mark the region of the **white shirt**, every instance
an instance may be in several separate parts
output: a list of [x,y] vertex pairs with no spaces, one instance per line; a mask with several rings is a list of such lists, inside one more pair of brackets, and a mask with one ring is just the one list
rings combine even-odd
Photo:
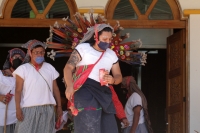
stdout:
[[[127,118],[130,123],[129,126],[132,126],[134,113],[133,110],[134,107],[138,105],[141,105],[142,107],[142,100],[139,94],[134,92],[129,98],[125,106],[125,113]],[[140,112],[139,123],[137,124],[141,124],[145,122],[144,113],[143,109],[142,108]]]
[[[112,65],[118,61],[118,58],[114,51],[110,50],[112,49],[107,48],[102,57],[99,61],[94,67],[91,72],[89,76],[89,78],[96,80],[97,82],[101,82],[99,80],[99,69],[103,69],[110,71],[112,67]],[[82,59],[77,65],[78,66],[93,64],[99,59],[102,53],[102,52],[96,50],[88,43],[84,43],[77,45],[77,47],[75,48],[79,53]]]
[[[11,94],[14,94],[15,92],[15,78],[11,77],[4,76],[2,72],[0,70],[0,93],[1,95],[5,95],[10,92],[11,89]],[[15,102],[15,98],[14,95],[8,105],[7,118],[7,125],[14,124],[12,123],[16,123],[17,119],[16,118],[16,109]],[[4,103],[0,102],[0,126],[4,126],[4,122],[5,114],[6,105]]]
[[[42,66],[39,70],[39,71],[41,74],[41,75],[37,72],[35,68],[29,63],[24,64],[20,66],[13,72],[13,76],[16,77],[16,75],[20,76],[24,81],[22,93],[21,98],[21,107],[27,107],[36,106],[45,105],[49,104],[56,105],[55,98],[54,100],[53,93],[53,80],[55,80],[59,75],[59,74],[55,69],[53,66],[48,63],[44,62]],[[50,91],[49,89],[50,86]],[[44,76],[44,80],[43,78]]]

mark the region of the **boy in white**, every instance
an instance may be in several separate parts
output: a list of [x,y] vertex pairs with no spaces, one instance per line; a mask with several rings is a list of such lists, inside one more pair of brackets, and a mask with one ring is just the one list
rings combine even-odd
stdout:
[[[142,107],[142,100],[140,96],[140,95],[137,94],[139,93],[134,92],[129,98],[125,106],[125,113],[127,118],[130,123],[128,128],[126,129],[125,128],[123,133],[148,133],[148,132],[145,125],[144,111]],[[133,132],[126,132],[126,130],[128,130],[128,129],[132,131]]]
[[126,88],[128,91],[128,96],[130,96],[125,106],[125,113],[127,118],[130,123],[128,127],[124,128],[123,126],[122,132],[125,133],[153,133],[153,131],[151,127],[151,124],[149,119],[147,107],[147,103],[146,99],[144,95],[137,85],[136,82],[132,76],[126,76],[128,77],[124,77],[122,81],[122,88]]

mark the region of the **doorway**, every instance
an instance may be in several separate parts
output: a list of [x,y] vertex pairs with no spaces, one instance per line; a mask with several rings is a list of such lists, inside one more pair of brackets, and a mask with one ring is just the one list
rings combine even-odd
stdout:
[[[166,76],[166,59],[167,61],[166,49],[141,49],[147,51],[148,56],[147,57],[147,62],[146,66],[141,66],[141,88],[147,99],[150,118],[154,132],[155,133],[166,133]],[[25,28],[13,27],[15,28],[0,27],[0,39],[1,37],[0,44],[3,44],[4,48],[0,46],[0,53],[1,57],[0,64],[0,68],[1,70],[9,50],[14,46],[9,44],[15,44],[24,43],[31,39],[37,39],[44,42],[49,35],[49,28]],[[54,61],[46,57],[45,60],[53,65],[57,70],[60,74],[60,76],[57,80],[61,93],[61,95],[65,102],[63,102],[63,110],[66,110],[66,102],[64,93],[65,89],[64,85],[62,81],[63,74],[63,70],[64,66],[68,59],[69,58],[59,58]],[[139,67],[133,67],[125,63],[121,62],[120,61],[120,65],[123,76],[127,76],[132,75],[136,78],[139,72]],[[125,105],[126,101],[126,92],[120,89],[120,86],[116,86],[115,89],[118,95],[121,102]],[[153,50],[157,50],[157,54],[149,54]],[[24,49],[25,53],[27,51]],[[51,49],[47,49],[47,51],[49,50]],[[119,127],[120,129],[120,124]]]

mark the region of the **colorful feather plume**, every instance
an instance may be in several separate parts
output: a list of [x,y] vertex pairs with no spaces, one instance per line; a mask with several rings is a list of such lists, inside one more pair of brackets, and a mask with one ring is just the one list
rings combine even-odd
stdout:
[[[90,20],[87,20],[87,18],[79,13],[74,14],[75,21],[73,21],[67,17],[62,19],[63,21],[67,22],[71,25],[69,26],[65,24],[60,24],[57,22],[55,22],[54,26],[50,26],[50,37],[46,39],[46,41],[47,47],[53,49],[52,51],[47,53],[50,58],[54,59],[60,57],[69,57],[74,48],[77,46],[84,35],[90,27],[95,25],[96,24],[106,23],[106,19],[103,16],[99,15],[96,17],[94,17],[93,12],[94,11],[90,10]],[[111,43],[110,47],[116,54],[119,58],[119,60],[127,63],[131,65],[145,65],[147,57],[148,56],[144,53],[137,52],[137,49],[141,47],[142,43],[140,39],[127,42],[125,42],[126,38],[129,38],[130,34],[126,33],[125,35],[121,35],[121,32],[123,29],[120,25],[119,21],[115,22],[117,23],[113,27],[114,30],[112,43]]]

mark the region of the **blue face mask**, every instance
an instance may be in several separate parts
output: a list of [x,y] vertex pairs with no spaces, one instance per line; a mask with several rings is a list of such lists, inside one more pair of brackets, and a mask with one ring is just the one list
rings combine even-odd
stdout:
[[41,64],[44,60],[44,57],[36,57],[35,61],[37,64]]
[[103,50],[105,50],[111,45],[108,43],[99,41],[101,42],[98,44],[98,47]]

